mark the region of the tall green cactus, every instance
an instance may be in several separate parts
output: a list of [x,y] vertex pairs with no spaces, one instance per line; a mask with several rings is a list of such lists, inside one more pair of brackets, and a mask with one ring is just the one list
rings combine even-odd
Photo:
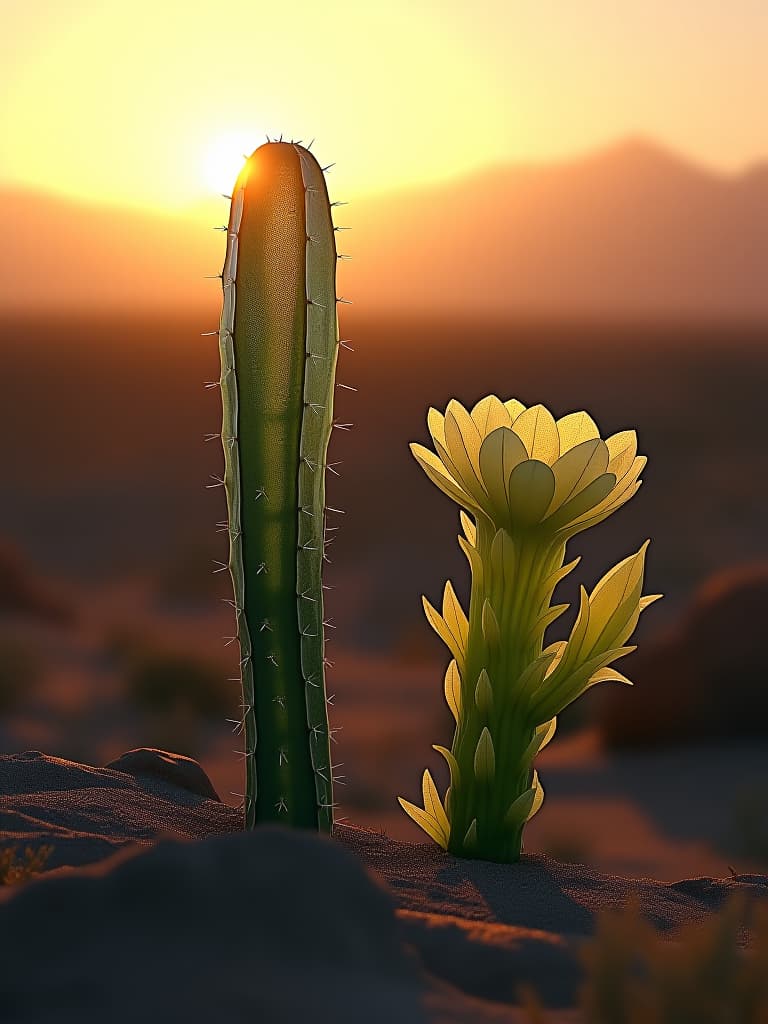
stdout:
[[246,161],[233,190],[222,279],[223,307],[218,335],[221,360],[222,426],[230,556],[241,663],[246,772],[245,813],[246,829],[267,821],[331,832],[333,824],[332,778],[325,678],[322,566],[325,542],[325,476],[327,447],[333,423],[334,383],[338,349],[335,231],[323,171],[307,147],[282,141],[263,144]]

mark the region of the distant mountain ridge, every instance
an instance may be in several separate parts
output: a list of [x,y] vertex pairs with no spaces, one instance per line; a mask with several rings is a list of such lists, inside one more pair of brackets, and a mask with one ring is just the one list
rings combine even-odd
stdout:
[[[702,168],[645,139],[630,139],[580,158],[556,163],[494,166],[456,180],[362,199],[337,212],[337,221],[354,229],[339,235],[339,248],[353,256],[339,271],[339,293],[354,300],[358,314],[392,311],[502,317],[669,318],[768,321],[768,164],[758,164],[739,175],[725,176]],[[0,218],[5,239],[0,274],[0,303],[5,310],[204,306],[217,307],[220,293],[200,280],[219,271],[223,255],[222,237],[207,226],[200,212],[165,216],[74,202],[47,195],[0,190]]]

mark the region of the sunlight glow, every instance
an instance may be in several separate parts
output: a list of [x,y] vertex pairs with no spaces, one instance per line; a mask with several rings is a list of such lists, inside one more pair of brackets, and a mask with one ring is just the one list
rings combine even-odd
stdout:
[[202,181],[206,188],[218,193],[229,195],[246,157],[254,147],[254,140],[252,134],[233,131],[226,134],[216,136],[206,145],[201,164]]

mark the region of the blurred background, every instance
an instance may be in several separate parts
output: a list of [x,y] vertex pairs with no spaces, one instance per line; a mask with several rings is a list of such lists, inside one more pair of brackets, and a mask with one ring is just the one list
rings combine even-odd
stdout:
[[[437,604],[447,577],[466,604],[469,570],[457,543],[458,509],[429,482],[408,451],[408,441],[428,442],[426,411],[455,397],[468,405],[489,393],[547,404],[557,415],[586,407],[606,434],[634,427],[649,462],[639,494],[613,517],[571,544],[584,561],[561,591],[566,601],[651,536],[646,591],[667,595],[646,614],[637,635],[640,649],[620,666],[637,685],[595,687],[560,717],[558,736],[539,760],[547,801],[527,832],[527,847],[628,870],[669,871],[768,863],[768,664],[761,635],[768,611],[768,430],[764,413],[768,363],[768,139],[758,100],[768,89],[768,7],[757,1],[623,4],[494,0],[391,3],[384,10],[337,2],[266,9],[236,0],[221,19],[205,5],[41,0],[32,8],[13,1],[4,8],[0,172],[0,343],[4,384],[0,416],[0,754],[32,749],[98,766],[136,746],[162,747],[200,759],[223,799],[237,805],[243,787],[239,740],[231,731],[240,697],[228,574],[213,571],[227,556],[224,494],[213,478],[220,470],[220,402],[216,337],[220,272],[230,188],[245,155],[270,137],[310,141],[327,174],[340,232],[339,296],[342,337],[338,381],[336,419],[354,428],[333,431],[329,457],[342,463],[327,481],[330,525],[339,525],[325,569],[331,723],[337,727],[341,811],[350,821],[413,842],[425,838],[396,805],[397,794],[416,800],[425,765],[444,786],[444,765],[430,744],[451,742],[452,722],[441,692],[447,653],[422,616],[421,594]],[[565,635],[573,616],[563,617],[550,639]]]

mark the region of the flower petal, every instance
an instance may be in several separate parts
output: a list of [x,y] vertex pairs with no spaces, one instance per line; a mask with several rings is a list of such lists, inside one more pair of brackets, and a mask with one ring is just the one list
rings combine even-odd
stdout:
[[449,457],[458,474],[462,486],[478,500],[482,501],[485,494],[480,475],[479,452],[482,439],[476,426],[464,407],[454,399],[450,401],[446,412],[445,421],[446,444]]
[[594,421],[586,411],[577,411],[566,415],[557,420],[557,425],[560,441],[560,455],[586,440],[600,437],[599,429]]
[[439,442],[444,447],[446,446],[445,437],[444,415],[431,406],[427,415],[427,423],[430,434],[435,442]]
[[471,417],[477,426],[482,438],[486,437],[490,432],[500,426],[512,426],[509,412],[499,398],[494,395],[489,395],[476,403],[471,412]]
[[443,463],[433,452],[421,445],[412,442],[409,446],[412,453],[432,482],[446,494],[460,505],[471,510],[475,510],[479,508],[478,504],[448,472]]
[[626,430],[611,436],[605,441],[609,456],[608,470],[616,475],[618,482],[628,472],[637,454],[637,436],[635,430]]
[[535,459],[550,465],[557,459],[560,453],[560,440],[557,426],[552,415],[545,406],[538,404],[527,409],[515,420],[514,431],[523,442],[531,459]]
[[533,525],[541,521],[551,501],[555,486],[555,477],[549,466],[537,460],[528,460],[517,465],[510,476],[508,487],[509,506],[512,520],[525,526]]
[[506,521],[509,512],[508,497],[508,484],[510,476],[515,467],[527,459],[527,452],[524,444],[511,428],[499,427],[492,431],[482,442],[479,455],[481,473],[494,515],[494,520],[497,524]]
[[636,492],[641,482],[636,479],[647,463],[647,457],[638,455],[635,459],[631,468],[608,495],[597,505],[573,521],[572,525],[584,529],[602,520],[629,500]]
[[555,491],[548,511],[549,515],[607,470],[609,454],[606,444],[598,438],[592,438],[571,448],[557,459],[552,467],[556,482]]
[[517,399],[512,398],[503,403],[509,414],[513,425],[515,421],[527,407]]
[[570,528],[578,518],[593,508],[607,497],[615,487],[616,477],[611,473],[604,473],[595,479],[586,487],[565,503],[545,520],[549,528],[555,530]]

